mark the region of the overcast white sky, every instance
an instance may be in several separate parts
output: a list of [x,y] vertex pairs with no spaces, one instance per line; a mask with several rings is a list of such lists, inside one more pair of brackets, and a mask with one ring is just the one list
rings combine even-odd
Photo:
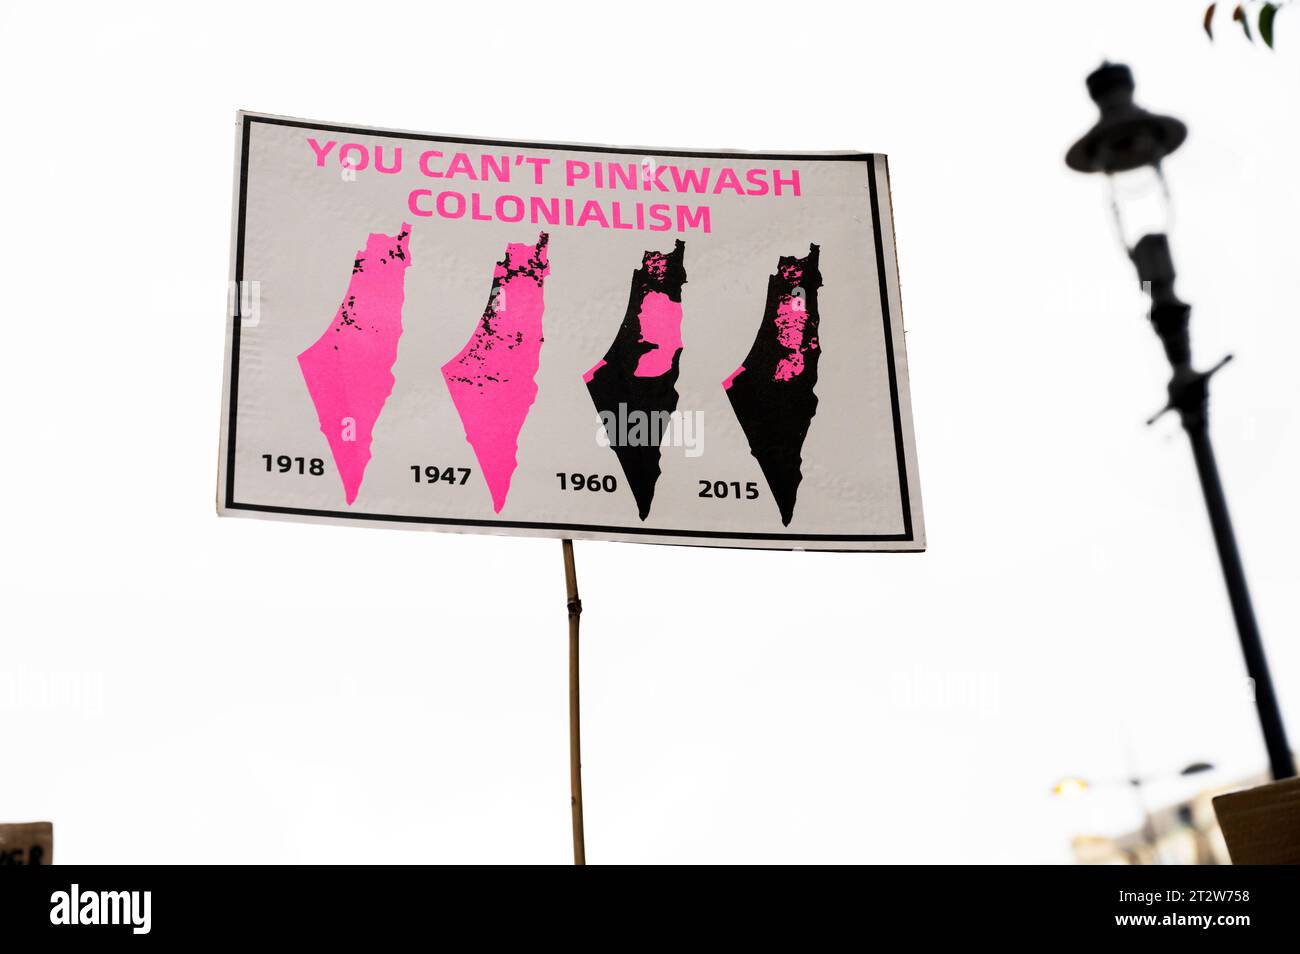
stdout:
[[[1047,794],[1059,775],[1161,774],[1207,759],[1225,782],[1264,769],[1264,753],[1187,445],[1173,418],[1142,426],[1163,401],[1167,367],[1101,200],[1101,185],[1066,171],[1063,151],[1096,117],[1082,80],[1105,56],[1133,65],[1141,103],[1183,117],[1192,135],[1166,167],[1179,216],[1173,240],[1202,365],[1231,350],[1239,359],[1216,380],[1212,424],[1260,619],[1293,738],[1300,736],[1300,592],[1296,588],[1298,421],[1300,9],[1278,15],[1278,52],[1250,46],[1226,24],[1212,46],[1200,30],[1202,3],[829,3],[593,4],[583,14],[553,5],[223,3],[193,14],[175,5],[4,5],[7,128],[0,160],[5,296],[0,728],[6,762],[0,821],[53,819],[62,862],[569,860],[563,585],[559,542],[218,520],[214,504],[235,109],[488,137],[791,150],[854,148],[889,154],[929,553],[922,555],[817,555],[578,543],[584,626],[584,756],[591,862],[1063,861],[1074,830],[1131,823],[1126,798],[1069,814]],[[487,568],[512,580],[508,595],[484,586]]]

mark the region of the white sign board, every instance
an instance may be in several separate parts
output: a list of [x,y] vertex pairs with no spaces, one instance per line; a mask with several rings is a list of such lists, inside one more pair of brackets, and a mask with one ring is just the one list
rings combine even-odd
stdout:
[[721,546],[847,550],[922,550],[924,542],[886,161],[882,155],[718,152],[479,140],[335,125],[240,113],[218,499],[220,514],[476,532]]

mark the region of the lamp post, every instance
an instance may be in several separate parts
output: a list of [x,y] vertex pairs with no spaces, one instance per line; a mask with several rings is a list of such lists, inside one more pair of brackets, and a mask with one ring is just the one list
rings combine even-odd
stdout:
[[1101,112],[1098,122],[1067,152],[1066,165],[1079,172],[1106,174],[1116,227],[1151,301],[1150,318],[1172,368],[1167,404],[1160,414],[1177,410],[1191,445],[1248,673],[1253,682],[1256,704],[1274,779],[1295,776],[1295,766],[1269,672],[1208,431],[1208,386],[1210,378],[1228,362],[1230,355],[1205,372],[1192,368],[1189,328],[1190,306],[1179,300],[1174,291],[1175,272],[1166,232],[1171,218],[1169,195],[1160,162],[1184,142],[1187,127],[1176,119],[1152,114],[1133,103],[1134,82],[1128,66],[1105,63],[1086,78],[1089,93]]

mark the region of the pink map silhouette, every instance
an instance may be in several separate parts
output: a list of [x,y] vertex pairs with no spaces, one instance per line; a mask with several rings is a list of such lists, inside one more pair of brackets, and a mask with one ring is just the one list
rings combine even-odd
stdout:
[[[641,340],[654,347],[640,357],[634,375],[640,377],[658,377],[671,369],[675,357],[682,348],[682,325],[683,315],[681,302],[672,300],[667,294],[659,291],[648,291],[643,298],[639,313]],[[594,367],[589,374],[594,374]]]
[[487,483],[496,513],[504,507],[517,461],[518,437],[538,391],[535,378],[539,366],[544,306],[543,284],[549,270],[546,233],[541,233],[537,244],[509,243],[503,261],[496,263],[489,302],[468,344],[440,369]]
[[355,501],[370,458],[373,428],[395,383],[392,371],[402,330],[405,270],[409,264],[408,246],[411,226],[404,222],[398,235],[369,234],[364,250],[357,251],[347,292],[329,327],[313,345],[298,355],[298,361],[342,481],[348,506]]
[[[775,321],[779,346],[787,351],[774,370],[773,381],[789,381],[803,373],[806,365],[805,354],[818,348],[818,341],[815,333],[806,337],[806,327],[809,316],[805,298],[793,292],[780,295]],[[781,266],[779,270],[781,279],[798,287],[804,276],[804,261],[797,260],[790,264]]]

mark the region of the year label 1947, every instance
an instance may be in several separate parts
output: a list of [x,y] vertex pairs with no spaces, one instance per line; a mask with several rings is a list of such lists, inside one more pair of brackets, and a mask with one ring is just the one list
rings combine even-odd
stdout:
[[457,485],[465,485],[471,473],[471,469],[464,467],[447,467],[411,465],[410,469],[416,483],[424,483],[433,484],[441,482]]

